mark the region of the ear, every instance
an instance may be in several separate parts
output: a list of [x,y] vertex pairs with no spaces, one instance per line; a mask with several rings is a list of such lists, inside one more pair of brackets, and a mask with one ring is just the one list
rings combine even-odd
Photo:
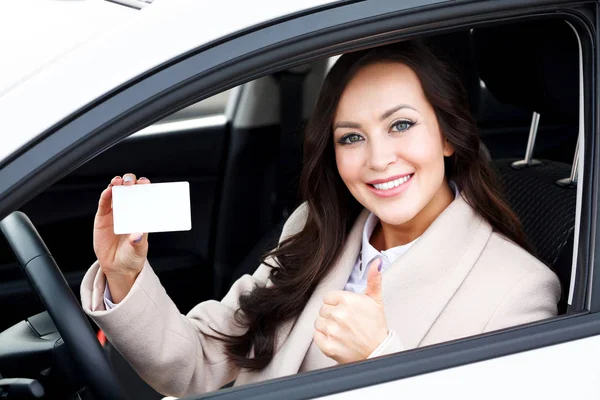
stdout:
[[452,145],[449,142],[447,138],[445,138],[444,141],[444,146],[443,153],[445,157],[448,157],[454,154],[454,149]]

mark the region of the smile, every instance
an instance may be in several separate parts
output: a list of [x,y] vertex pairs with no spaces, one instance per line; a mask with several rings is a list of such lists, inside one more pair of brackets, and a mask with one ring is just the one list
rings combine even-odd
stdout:
[[376,180],[368,183],[367,185],[372,192],[379,197],[385,198],[394,197],[405,191],[410,184],[415,173],[411,173],[411,174],[399,176],[392,177],[388,180]]
[[389,190],[399,186],[400,185],[406,182],[411,178],[412,174],[410,174],[403,177],[397,179],[382,183],[372,184],[372,186],[379,190]]
[[390,190],[403,184],[409,180],[414,174],[410,174],[386,181],[375,181],[368,184],[378,190]]

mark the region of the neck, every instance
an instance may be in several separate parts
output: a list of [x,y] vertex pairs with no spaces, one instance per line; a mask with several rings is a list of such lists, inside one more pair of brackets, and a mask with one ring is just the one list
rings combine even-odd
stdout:
[[407,244],[420,237],[433,222],[450,204],[454,200],[455,194],[445,179],[439,190],[427,205],[412,219],[400,225],[391,225],[380,221],[371,236],[370,244],[379,251]]

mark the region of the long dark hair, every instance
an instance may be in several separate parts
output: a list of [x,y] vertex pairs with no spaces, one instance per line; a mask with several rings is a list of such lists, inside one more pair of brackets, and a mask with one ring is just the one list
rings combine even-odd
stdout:
[[277,248],[265,255],[261,261],[276,260],[270,273],[271,287],[255,287],[251,292],[241,296],[235,318],[237,323],[249,329],[241,336],[222,336],[229,359],[239,367],[255,370],[263,369],[274,357],[277,330],[283,322],[296,318],[302,311],[317,285],[326,275],[339,255],[349,232],[362,208],[349,192],[338,174],[335,162],[332,134],[333,119],[341,94],[352,77],[364,66],[379,62],[397,62],[409,66],[418,75],[427,99],[434,108],[441,131],[456,151],[445,162],[445,172],[448,179],[456,183],[466,200],[495,230],[525,249],[530,250],[518,219],[502,197],[498,185],[498,179],[483,151],[476,124],[469,111],[466,91],[453,68],[436,56],[429,48],[418,42],[402,42],[346,54],[335,63],[325,80],[313,113],[305,129],[303,167],[300,180],[300,190],[308,211],[305,226],[300,232],[282,241]]

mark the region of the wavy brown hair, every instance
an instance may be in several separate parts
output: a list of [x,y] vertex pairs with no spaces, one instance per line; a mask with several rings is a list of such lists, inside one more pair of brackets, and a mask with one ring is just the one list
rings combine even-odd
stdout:
[[364,66],[380,62],[397,62],[409,66],[419,78],[427,99],[433,107],[442,133],[456,151],[444,161],[446,178],[456,183],[468,203],[498,232],[525,249],[530,250],[518,219],[501,195],[496,174],[485,155],[475,122],[469,111],[466,92],[456,72],[424,45],[418,42],[402,42],[345,54],[336,63],[326,77],[313,113],[305,129],[303,167],[300,180],[300,190],[307,207],[307,217],[304,229],[279,243],[278,247],[265,255],[261,261],[276,260],[270,272],[271,287],[256,287],[250,292],[241,296],[235,318],[237,323],[247,328],[247,332],[240,336],[219,335],[224,342],[229,359],[239,367],[255,370],[263,369],[272,359],[275,352],[277,330],[284,322],[298,317],[318,284],[329,272],[340,253],[348,234],[362,207],[353,197],[344,184],[337,171],[333,145],[332,125],[340,97],[349,81]]

